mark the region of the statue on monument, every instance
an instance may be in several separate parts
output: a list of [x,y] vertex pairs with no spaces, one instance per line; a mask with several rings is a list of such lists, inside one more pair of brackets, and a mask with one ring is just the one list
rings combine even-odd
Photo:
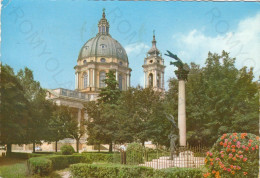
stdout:
[[172,53],[168,50],[167,49],[168,54],[164,54],[167,56],[172,58],[176,60],[176,62],[172,62],[171,60],[170,65],[173,65],[177,67],[179,69],[175,71],[175,73],[179,80],[187,80],[187,76],[189,72],[189,70],[182,61],[177,55]]
[[[179,137],[178,134],[179,134],[179,130],[177,126],[173,116],[172,115],[168,115],[166,114],[167,119],[172,123],[172,128],[171,132],[168,136],[168,137],[170,140],[170,149],[171,155],[170,159],[173,160],[173,157],[176,152],[176,155],[178,155],[177,153],[177,149],[176,144],[175,144]],[[176,132],[177,130],[177,134]]]

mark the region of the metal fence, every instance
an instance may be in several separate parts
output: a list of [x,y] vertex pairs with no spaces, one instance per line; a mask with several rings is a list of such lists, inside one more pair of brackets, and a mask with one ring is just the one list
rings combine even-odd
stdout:
[[155,150],[146,150],[142,152],[135,151],[133,152],[127,152],[126,155],[126,164],[134,165],[138,165],[142,166],[151,167],[155,169],[161,169],[174,167],[185,168],[198,168],[203,165],[204,165],[204,161],[206,156],[206,152],[209,151],[209,148],[201,146],[189,146],[185,147],[181,147],[177,149],[174,153],[169,152],[171,151],[157,149]]

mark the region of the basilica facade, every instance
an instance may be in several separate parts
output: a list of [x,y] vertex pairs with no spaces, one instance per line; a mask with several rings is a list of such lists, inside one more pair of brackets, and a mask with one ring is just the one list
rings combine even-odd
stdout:
[[[123,91],[128,89],[130,86],[131,70],[129,67],[129,62],[127,54],[125,50],[119,42],[113,38],[109,32],[110,26],[108,20],[107,22],[105,11],[103,11],[102,17],[98,23],[98,32],[96,36],[88,40],[81,48],[77,60],[77,65],[74,67],[75,71],[75,90],[70,90],[62,88],[53,89],[49,89],[47,93],[47,99],[52,101],[59,105],[66,105],[73,109],[75,117],[80,125],[82,121],[87,119],[87,115],[84,110],[84,104],[89,101],[95,101],[98,97],[101,88],[105,87],[104,79],[106,78],[106,74],[112,69],[115,73],[116,79],[118,82],[119,89]],[[158,91],[164,91],[164,61],[161,54],[156,45],[155,35],[153,35],[152,46],[144,60],[143,71],[144,69],[144,87],[152,87]],[[86,143],[87,134],[81,138],[79,150],[93,150],[95,146],[87,146]],[[75,141],[71,139],[64,139],[62,143],[69,143],[75,147]]]

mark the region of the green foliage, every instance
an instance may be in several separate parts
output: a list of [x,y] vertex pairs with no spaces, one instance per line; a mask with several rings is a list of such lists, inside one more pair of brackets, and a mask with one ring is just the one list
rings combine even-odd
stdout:
[[15,75],[12,68],[7,65],[3,65],[1,68],[1,86],[0,91],[1,95],[0,120],[0,131],[1,129],[0,140],[1,144],[8,144],[8,152],[11,151],[10,144],[25,144],[30,142],[30,139],[26,136],[28,136],[28,124],[31,120],[30,115],[30,104],[24,93],[25,93],[25,90],[18,79]]
[[72,155],[74,152],[75,154],[75,152],[74,148],[70,145],[64,145],[60,148],[61,150],[62,155]]
[[198,169],[190,168],[166,168],[168,169],[157,170],[155,174],[154,173],[154,177],[167,178],[189,178],[187,177],[194,178],[201,178],[202,176],[202,170]]
[[137,166],[125,166],[114,164],[99,164],[101,165],[95,164],[75,164],[70,166],[70,168],[71,172],[74,177],[86,177],[84,178],[91,177],[95,177],[99,178],[106,177],[117,178],[117,177],[121,178],[126,177],[136,178],[143,177],[151,177],[153,174],[153,170],[154,169],[145,167]]
[[85,158],[94,161],[92,162],[97,162],[114,163],[120,163],[120,154],[118,153],[97,153],[91,152],[93,153],[83,152],[82,154]]
[[118,83],[115,76],[114,71],[110,71],[106,74],[106,78],[104,81],[106,85],[106,87],[102,88],[100,93],[99,96],[98,102],[90,102],[85,105],[85,107],[89,117],[93,118],[88,121],[87,125],[88,139],[88,144],[96,144],[98,145],[102,143],[105,144],[110,144],[110,146],[109,151],[112,152],[112,142],[116,140],[115,136],[116,134],[118,124],[117,119],[117,103],[120,96],[121,92],[118,87]]
[[69,167],[70,164],[81,163],[92,163],[93,161],[89,158],[82,155],[56,155],[58,156],[53,156],[45,157],[51,160],[52,161],[53,169],[56,170],[65,169],[63,168]]
[[28,159],[33,157],[37,157],[46,156],[46,154],[42,154],[41,152],[41,154],[37,153],[30,153],[16,152],[11,152],[9,156],[9,157],[14,158]]
[[52,169],[52,161],[44,157],[33,157],[35,158],[30,158],[28,161],[28,169],[30,174],[38,174],[42,176],[45,175],[49,175],[47,174],[51,173]]
[[247,133],[229,133],[227,134],[223,134],[217,141],[212,148],[207,154],[205,161],[209,172],[204,175],[207,176],[214,177],[218,175],[222,177],[241,177],[245,176],[252,177],[258,177],[258,168],[259,160],[255,158],[259,157],[259,137],[253,134]]
[[[235,59],[230,57],[227,52],[223,51],[221,55],[209,53],[206,62],[206,66],[202,68],[194,63],[191,63],[189,67],[190,71],[186,85],[186,102],[187,124],[187,138],[190,145],[196,145],[199,143],[206,146],[212,146],[215,142],[223,133],[232,132],[250,132],[258,135],[258,128],[254,126],[259,125],[258,114],[258,104],[259,100],[257,82],[252,81],[254,77],[253,68],[248,69],[244,67],[238,70],[235,66]],[[166,94],[166,107],[167,113],[171,113],[177,119],[178,103],[178,80],[174,78],[170,80],[169,86],[169,90]]]
[[129,164],[139,164],[144,163],[144,147],[138,143],[132,143],[127,146],[126,155],[126,163]]
[[101,165],[95,164],[75,164],[70,166],[70,168],[71,172],[74,177],[86,177],[84,178],[93,177],[100,178],[104,177],[117,178],[122,178],[126,177],[137,178],[141,177],[144,178],[173,178],[180,177],[180,178],[184,177],[201,178],[202,176],[202,172],[200,169],[184,168],[172,168],[160,170],[156,170],[152,168],[139,166],[122,165],[114,164],[99,164]]

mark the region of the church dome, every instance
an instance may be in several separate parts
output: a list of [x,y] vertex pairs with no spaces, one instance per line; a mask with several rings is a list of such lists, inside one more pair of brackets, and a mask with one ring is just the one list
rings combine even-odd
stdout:
[[127,62],[128,62],[128,58],[125,50],[122,46],[117,40],[113,39],[109,33],[109,24],[106,18],[105,17],[105,13],[103,10],[103,14],[101,19],[98,24],[98,28],[99,32],[96,36],[97,37],[92,38],[85,43],[81,49],[77,60],[81,60],[88,57],[111,57],[123,60]]
[[111,37],[109,34],[102,34],[98,33],[96,37],[92,38],[85,43],[81,49],[79,54],[78,59],[79,60],[89,57],[112,57],[126,61],[128,61],[128,58],[125,50],[119,42]]

